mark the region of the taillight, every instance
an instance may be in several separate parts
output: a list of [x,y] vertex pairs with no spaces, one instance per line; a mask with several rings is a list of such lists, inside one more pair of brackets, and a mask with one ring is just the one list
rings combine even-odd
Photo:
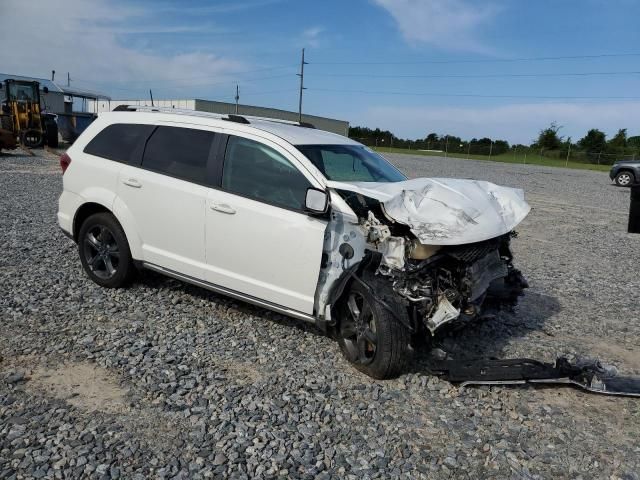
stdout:
[[71,162],[71,158],[67,153],[63,153],[60,158],[59,163],[60,161],[60,165],[63,174],[65,173]]

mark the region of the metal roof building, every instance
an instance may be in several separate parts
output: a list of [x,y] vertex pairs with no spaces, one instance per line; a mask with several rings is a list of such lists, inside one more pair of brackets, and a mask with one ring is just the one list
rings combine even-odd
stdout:
[[[101,93],[73,87],[61,86],[48,79],[42,78],[0,73],[0,83],[7,79],[13,79],[21,81],[37,81],[40,85],[40,92],[43,109],[49,112],[58,114],[65,113],[70,113],[73,111],[94,112],[88,108],[93,105],[97,101],[109,101],[110,97]],[[0,90],[0,99],[5,97]],[[45,87],[48,91],[45,94]]]
[[[36,81],[40,83],[40,93],[43,109],[55,113],[64,112],[64,93],[60,87],[50,80],[41,78],[0,73],[0,83],[2,83],[8,79],[13,79],[21,81]],[[0,91],[0,99],[4,99],[6,94],[2,91]],[[48,91],[46,94],[44,90],[45,87]]]
[[[236,103],[230,103],[199,99],[183,99],[181,100],[154,100],[154,106],[185,109],[222,114],[236,114]],[[239,104],[237,114],[251,116],[272,118],[297,122],[299,113],[290,111],[273,108]],[[348,136],[349,125],[348,121],[306,114],[302,113],[302,121],[313,124],[316,128],[346,136]],[[119,105],[128,105],[151,106],[151,100],[112,100],[110,101],[98,101],[96,107],[89,106],[90,110],[99,112],[112,110]]]

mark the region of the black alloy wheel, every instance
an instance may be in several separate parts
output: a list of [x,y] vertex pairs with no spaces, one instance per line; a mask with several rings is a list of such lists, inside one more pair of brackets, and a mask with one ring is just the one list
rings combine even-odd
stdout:
[[338,342],[344,356],[358,370],[376,379],[392,378],[404,372],[411,355],[410,333],[405,325],[409,325],[409,319],[406,308],[400,301],[387,280],[374,278],[365,284],[355,279],[341,300],[339,309]]
[[85,271],[94,282],[104,287],[115,288],[123,286],[130,281],[135,272],[127,239],[121,226],[111,213],[98,213],[87,218],[81,226],[78,236],[78,247],[81,261]]
[[362,294],[356,291],[351,291],[348,295],[346,305],[348,314],[342,321],[341,333],[347,354],[349,359],[354,363],[362,365],[368,365],[373,362],[377,350],[378,338],[376,331],[376,325],[370,303]]
[[96,225],[87,231],[83,240],[83,248],[86,262],[92,273],[101,279],[106,280],[110,279],[116,274],[120,259],[120,254],[118,245],[112,232],[105,225]]

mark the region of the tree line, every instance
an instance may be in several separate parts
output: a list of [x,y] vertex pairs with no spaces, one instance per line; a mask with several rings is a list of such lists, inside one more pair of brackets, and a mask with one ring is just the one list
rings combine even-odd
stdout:
[[553,123],[548,127],[541,130],[536,141],[530,147],[541,150],[545,156],[560,158],[569,157],[575,161],[582,161],[592,163],[613,163],[616,159],[640,157],[640,136],[628,136],[626,128],[621,129],[608,140],[605,133],[598,129],[590,129],[585,136],[574,143],[570,137],[566,138],[560,135],[561,126]]
[[628,136],[627,129],[621,129],[608,140],[606,134],[598,129],[590,129],[584,137],[575,142],[569,137],[565,138],[560,134],[562,127],[553,122],[549,127],[540,130],[538,137],[528,145],[520,144],[511,144],[505,140],[486,137],[464,140],[454,135],[440,135],[436,133],[429,133],[423,138],[414,140],[399,138],[388,130],[374,129],[356,126],[349,129],[349,136],[369,146],[439,151],[458,154],[489,155],[495,156],[511,152],[528,153],[553,158],[571,159],[572,161],[609,164],[620,158],[633,158],[640,157],[640,136]]

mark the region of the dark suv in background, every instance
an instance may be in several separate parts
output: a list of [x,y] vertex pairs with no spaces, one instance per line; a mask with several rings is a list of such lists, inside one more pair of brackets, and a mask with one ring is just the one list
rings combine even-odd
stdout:
[[640,160],[619,160],[614,163],[610,171],[610,178],[619,186],[630,186],[635,183],[640,181]]

